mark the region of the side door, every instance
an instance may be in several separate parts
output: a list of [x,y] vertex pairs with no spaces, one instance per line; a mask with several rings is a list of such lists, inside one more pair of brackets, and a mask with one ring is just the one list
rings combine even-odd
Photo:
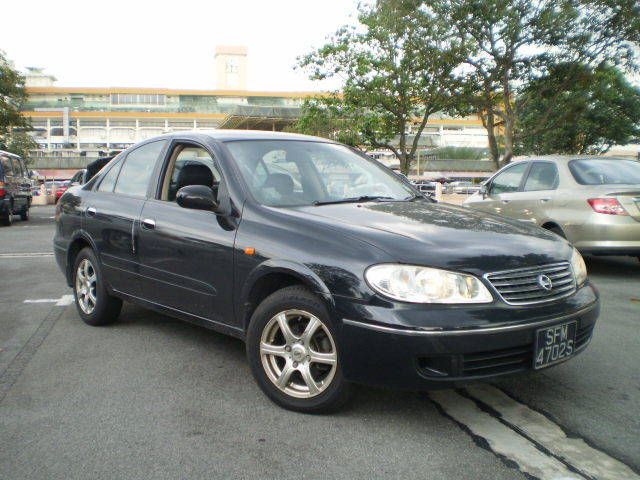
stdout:
[[167,141],[159,140],[144,144],[128,152],[125,158],[114,164],[96,186],[87,200],[85,212],[85,228],[95,242],[105,277],[110,286],[116,291],[137,297],[141,296],[141,288],[136,237],[139,224],[139,217],[147,197],[154,169]]
[[212,187],[219,198],[228,194],[224,178],[215,155],[205,146],[185,141],[174,141],[167,154],[155,198],[150,198],[145,204],[142,212],[138,246],[144,298],[164,307],[200,318],[220,323],[228,323],[233,297],[233,252],[236,228],[215,212],[181,208],[175,201],[177,191],[186,185],[204,185]]
[[516,214],[517,210],[516,206],[520,200],[521,187],[524,176],[529,166],[529,162],[519,162],[508,167],[503,170],[490,181],[485,199],[482,203],[485,210],[498,214],[517,218]]
[[557,166],[554,162],[546,161],[534,161],[531,166],[524,181],[521,201],[516,206],[518,210],[517,214],[518,218],[540,225],[549,219],[555,202],[556,192],[559,182],[559,174]]

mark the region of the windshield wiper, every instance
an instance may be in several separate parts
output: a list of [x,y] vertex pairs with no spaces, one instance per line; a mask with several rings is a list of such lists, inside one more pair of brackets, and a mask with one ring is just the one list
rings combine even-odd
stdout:
[[386,196],[378,196],[364,195],[364,196],[344,198],[342,199],[323,201],[314,201],[312,205],[318,206],[323,205],[345,203],[356,203],[369,201],[388,200],[396,200],[395,198]]

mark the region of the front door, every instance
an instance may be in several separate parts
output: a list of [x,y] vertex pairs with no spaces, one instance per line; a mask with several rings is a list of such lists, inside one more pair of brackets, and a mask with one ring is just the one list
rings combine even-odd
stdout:
[[516,214],[517,210],[516,204],[519,202],[520,189],[523,177],[528,167],[528,162],[522,162],[506,168],[492,179],[488,187],[488,192],[484,200],[479,201],[479,203],[473,206],[489,212],[517,218]]
[[213,155],[206,148],[192,144],[176,143],[167,156],[165,172],[158,198],[148,200],[143,207],[138,245],[143,286],[143,292],[145,299],[168,308],[204,319],[225,323],[232,309],[233,291],[233,250],[236,230],[213,212],[180,208],[175,201],[177,191],[186,185],[205,185],[221,191],[220,183],[224,181]]

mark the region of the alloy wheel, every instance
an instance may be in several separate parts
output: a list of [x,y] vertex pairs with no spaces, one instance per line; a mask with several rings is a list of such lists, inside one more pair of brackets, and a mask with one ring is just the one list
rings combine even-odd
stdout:
[[95,269],[91,262],[86,258],[80,262],[77,269],[75,286],[78,302],[81,309],[85,314],[90,315],[95,309],[97,302],[96,288],[97,286],[97,274]]
[[271,382],[282,392],[295,398],[310,398],[318,395],[328,388],[335,375],[338,359],[335,343],[329,330],[319,318],[310,313],[300,310],[286,310],[273,316],[263,329],[260,344],[260,354],[262,365]]

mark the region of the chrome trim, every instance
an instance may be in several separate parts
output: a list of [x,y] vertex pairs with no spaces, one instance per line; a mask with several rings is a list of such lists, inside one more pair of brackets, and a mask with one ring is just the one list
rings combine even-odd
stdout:
[[[566,298],[572,295],[577,291],[578,287],[575,275],[571,263],[568,261],[560,262],[531,267],[527,267],[515,269],[492,272],[484,274],[483,278],[491,287],[498,296],[498,298],[508,305],[521,306],[535,305],[552,302]],[[570,274],[569,289],[565,288],[566,282],[560,282],[561,287],[554,291],[553,289],[549,291],[550,297],[538,296],[540,297],[528,302],[526,298],[519,300],[507,300],[502,294],[498,287],[504,287],[508,286],[503,282],[512,283],[514,279],[523,278],[529,276],[534,276],[537,274],[546,274],[552,278],[559,278],[563,281]],[[562,275],[558,276],[560,272]]]
[[588,312],[595,308],[598,302],[595,302],[574,313],[548,319],[525,323],[487,327],[468,328],[457,330],[429,330],[407,329],[377,325],[348,319],[343,319],[343,323],[349,325],[381,332],[412,336],[448,336],[469,335],[495,333],[537,328],[570,319]]

